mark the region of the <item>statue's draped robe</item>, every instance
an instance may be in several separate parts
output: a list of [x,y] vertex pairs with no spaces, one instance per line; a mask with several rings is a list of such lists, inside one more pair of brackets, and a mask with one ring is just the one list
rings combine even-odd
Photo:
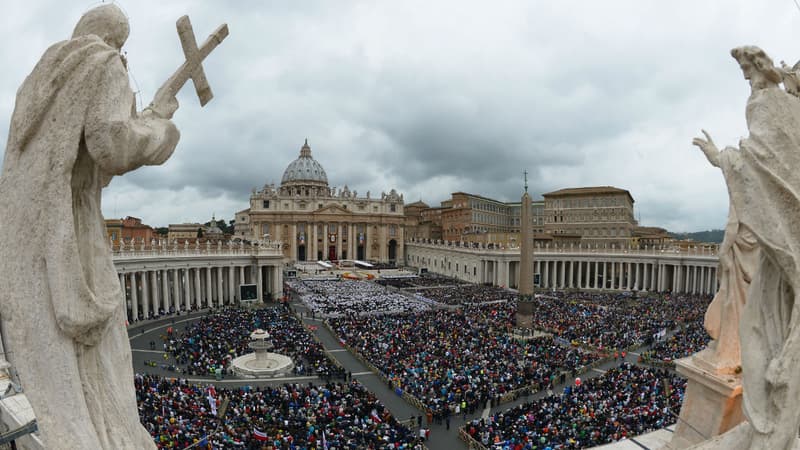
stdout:
[[797,436],[800,423],[800,330],[798,306],[794,296],[800,287],[800,171],[800,100],[776,86],[754,91],[748,102],[746,113],[750,136],[740,142],[740,151],[730,150],[721,152],[721,164],[740,223],[755,234],[761,249],[758,266],[747,294],[747,300],[740,324],[742,352],[744,411],[754,430],[751,448],[778,450],[790,448]]
[[111,258],[100,205],[101,190],[112,178],[146,164],[164,163],[174,149],[180,136],[171,122],[153,117],[139,117],[132,113],[134,100],[126,71],[118,52],[93,35],[74,38],[51,46],[18,90],[0,181],[0,256],[0,311],[7,351],[36,415],[42,440],[48,449],[131,449],[154,448],[153,441],[139,422],[133,383],[130,345],[127,338],[124,296]]
[[740,319],[745,305],[747,292],[759,262],[759,252],[756,238],[750,230],[740,225],[735,207],[731,204],[723,241],[719,253],[719,288],[705,315],[704,326],[714,341],[708,346],[713,350],[711,363],[721,369],[733,370],[741,364],[740,351],[739,328]]

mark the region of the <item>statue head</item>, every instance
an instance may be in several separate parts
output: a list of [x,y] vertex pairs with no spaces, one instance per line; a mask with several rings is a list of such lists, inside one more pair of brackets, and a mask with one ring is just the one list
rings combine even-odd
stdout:
[[127,18],[121,9],[117,6],[113,4],[106,4],[92,9],[85,13],[80,19],[73,32],[72,39],[80,36],[95,35],[99,37],[110,46],[118,50],[123,46],[129,34],[129,26]]
[[779,84],[782,79],[780,72],[775,67],[772,60],[763,50],[756,46],[743,46],[732,49],[731,54],[738,62],[743,72],[745,79],[749,80],[753,91],[765,88]]

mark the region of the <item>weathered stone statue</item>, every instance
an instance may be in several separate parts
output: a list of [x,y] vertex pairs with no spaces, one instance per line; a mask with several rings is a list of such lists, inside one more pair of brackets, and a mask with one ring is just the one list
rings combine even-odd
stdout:
[[[186,80],[176,73],[156,95],[151,106],[137,114],[125,62],[120,51],[130,32],[127,19],[118,6],[104,5],[88,11],[79,21],[70,39],[50,46],[17,92],[0,181],[0,215],[5,223],[0,232],[0,316],[10,362],[14,365],[39,423],[40,438],[48,449],[155,449],[152,439],[139,422],[134,390],[130,347],[125,326],[126,316],[121,288],[109,250],[100,204],[102,188],[114,177],[147,165],[163,164],[175,149],[180,134],[170,119],[179,105],[173,96]],[[198,63],[181,66],[191,76],[202,75]]]
[[738,149],[729,147],[720,152],[707,133],[694,141],[704,152],[711,163],[722,169],[739,223],[739,230],[746,229],[753,233],[760,248],[759,258],[753,274],[740,324],[744,409],[749,424],[735,429],[739,436],[735,443],[725,443],[727,448],[771,449],[779,450],[792,448],[795,444],[800,426],[800,322],[800,312],[795,293],[800,292],[800,158],[800,99],[780,88],[781,74],[764,51],[756,47],[740,47],[732,51],[752,89],[745,113],[750,135],[741,141]]
[[736,373],[741,367],[739,328],[740,318],[746,303],[747,293],[759,261],[759,248],[754,234],[739,222],[735,207],[731,203],[725,231],[725,236],[719,251],[719,288],[705,315],[704,325],[712,340],[707,349],[696,356],[718,373]]

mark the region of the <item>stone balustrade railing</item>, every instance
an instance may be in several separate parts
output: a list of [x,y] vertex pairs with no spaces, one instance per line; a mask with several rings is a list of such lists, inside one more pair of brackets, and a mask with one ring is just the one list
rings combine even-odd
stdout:
[[227,242],[218,241],[214,243],[207,241],[203,243],[197,242],[171,243],[161,240],[154,240],[149,243],[143,241],[111,242],[111,252],[114,260],[130,258],[160,258],[180,256],[186,257],[197,256],[281,256],[283,244],[279,241],[271,241],[254,244],[246,244],[242,242],[227,241]]
[[[534,248],[534,253],[549,254],[609,254],[648,255],[652,256],[665,255],[699,256],[718,257],[718,245],[698,245],[686,247],[681,247],[673,245],[659,245],[629,246],[621,247],[613,245],[569,244],[547,244],[543,245],[537,244]],[[412,244],[428,246],[434,248],[443,248],[481,251],[479,252],[513,253],[519,252],[519,246],[514,243],[509,244],[501,243],[475,243],[460,241],[451,241],[413,238],[407,240],[406,244]]]

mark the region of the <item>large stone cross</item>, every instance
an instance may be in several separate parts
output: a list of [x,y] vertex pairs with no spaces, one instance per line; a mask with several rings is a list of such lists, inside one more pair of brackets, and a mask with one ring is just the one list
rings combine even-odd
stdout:
[[178,19],[176,26],[186,60],[167,81],[167,88],[172,96],[176,95],[190,77],[193,83],[202,107],[214,97],[207,80],[201,63],[228,35],[228,28],[226,23],[216,29],[198,49],[189,17],[185,15]]

